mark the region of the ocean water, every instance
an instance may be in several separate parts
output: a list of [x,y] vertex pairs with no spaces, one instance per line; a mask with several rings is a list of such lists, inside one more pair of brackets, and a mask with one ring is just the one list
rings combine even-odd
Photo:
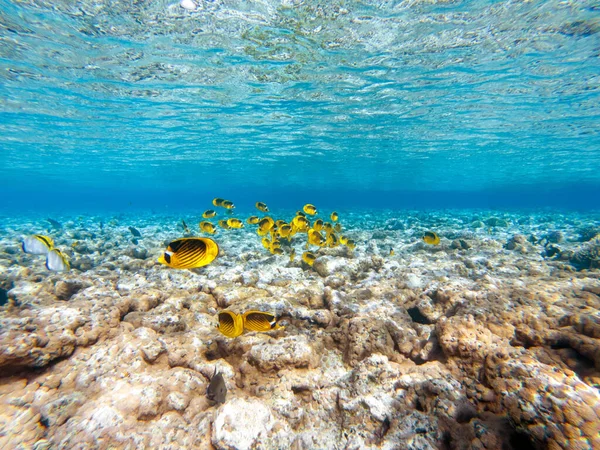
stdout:
[[[0,0],[0,449],[371,449],[600,449],[600,5],[594,1],[359,0],[129,0]],[[214,235],[198,228],[207,209],[216,210]],[[230,199],[237,207],[226,211],[214,198]],[[268,230],[266,215],[281,221]],[[266,202],[269,212],[257,210],[256,201]],[[310,226],[300,226],[302,208]],[[252,225],[253,214],[265,222]]]
[[329,1],[198,1],[191,11],[172,1],[132,2],[0,1],[0,153],[2,208],[24,211],[191,207],[216,195],[251,204],[259,198],[283,206],[311,201],[334,207],[524,207],[597,208],[600,191],[600,62],[600,13],[596,4],[585,1]]

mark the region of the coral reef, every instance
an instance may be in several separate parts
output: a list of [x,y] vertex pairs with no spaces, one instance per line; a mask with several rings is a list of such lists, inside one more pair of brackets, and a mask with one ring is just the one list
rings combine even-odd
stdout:
[[[470,449],[600,449],[600,272],[597,265],[597,239],[584,239],[598,218],[581,215],[542,216],[483,212],[340,214],[345,233],[357,243],[355,251],[345,248],[319,249],[313,266],[266,252],[251,227],[217,233],[221,254],[209,267],[176,271],[155,262],[169,240],[181,236],[177,219],[155,216],[58,218],[64,228],[51,231],[55,242],[71,257],[71,272],[49,273],[40,256],[21,253],[18,241],[31,230],[44,230],[44,221],[13,217],[0,232],[0,448],[138,448],[249,449],[253,448]],[[238,314],[253,309],[276,313],[283,328],[264,333],[247,332],[232,340],[216,329],[216,313],[226,308]],[[218,370],[228,390],[224,404],[214,404],[204,395],[211,378]],[[440,246],[426,245],[420,238],[425,230],[435,230],[441,238]],[[305,241],[291,241],[300,255]],[[130,225],[140,232],[133,243]]]

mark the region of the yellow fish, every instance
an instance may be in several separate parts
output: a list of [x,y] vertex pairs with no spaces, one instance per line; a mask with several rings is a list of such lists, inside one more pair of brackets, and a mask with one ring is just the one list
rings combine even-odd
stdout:
[[322,219],[317,219],[313,224],[313,226],[314,230],[319,231],[321,231],[323,228],[324,223]]
[[315,206],[311,204],[306,204],[305,206],[304,204],[303,210],[305,213],[312,216],[317,214],[317,210]]
[[347,244],[348,239],[347,237],[342,235],[342,236],[339,237],[340,244],[345,245]]
[[393,248],[390,248],[389,252],[389,256],[394,256],[395,253]]
[[231,311],[226,310],[222,311],[218,314],[218,323],[217,327],[220,332],[227,337],[232,338],[238,337],[243,333],[244,325],[244,321],[243,317]]
[[324,230],[328,233],[330,233],[334,231],[333,225],[331,223],[327,222],[323,225]]
[[270,250],[271,253],[276,255],[280,255],[284,254],[284,252],[281,248],[272,246]]
[[316,260],[316,256],[312,253],[307,251],[302,254],[302,260],[310,266],[312,266],[313,265],[315,260]]
[[294,261],[296,254],[295,249],[292,249],[290,253],[290,262]]
[[221,198],[215,198],[212,200],[212,204],[217,207],[223,206],[222,205],[225,200]]
[[330,217],[333,222],[337,222],[339,218],[338,213],[334,211],[334,212],[331,213]]
[[301,232],[307,231],[310,227],[310,222],[303,216],[296,216],[292,221],[292,226],[298,231],[303,231]]
[[269,231],[274,225],[274,220],[270,217],[266,216],[258,222],[258,229],[265,232],[265,233]]
[[274,330],[283,329],[284,327],[277,324],[277,320],[276,315],[266,312],[250,310],[243,314],[243,326],[245,330],[250,331],[265,332]]
[[203,218],[212,218],[216,216],[216,212],[213,210],[206,210],[202,215]]
[[286,238],[289,237],[292,231],[292,227],[290,225],[286,224],[284,224],[278,229],[278,233],[282,238]]
[[342,231],[342,227],[340,223],[336,223],[334,227],[334,230],[339,233],[340,232]]
[[173,241],[168,245],[166,251],[158,258],[158,262],[176,269],[189,269],[201,267],[209,264],[218,256],[219,248],[214,240],[207,238],[200,238],[195,237],[191,238],[184,238]]
[[232,228],[227,224],[227,220],[223,219],[224,220],[219,220],[219,222],[217,222],[221,228],[223,228],[225,230],[229,230]]
[[32,235],[25,238],[22,243],[22,248],[25,253],[33,254],[38,255],[47,254],[54,246],[54,242],[50,237],[42,235]]
[[317,231],[311,228],[308,232],[308,243],[321,247],[325,244],[325,240],[321,234]]
[[216,232],[216,228],[211,222],[205,221],[203,221],[199,223],[199,227],[201,231],[211,234],[213,234]]
[[255,216],[251,216],[245,221],[249,224],[258,224],[260,220],[259,217]]
[[222,202],[221,206],[229,210],[231,210],[235,208],[235,205],[230,201],[226,200]]
[[422,238],[425,243],[432,245],[439,245],[440,241],[440,240],[439,236],[434,232],[429,231],[425,232]]
[[262,202],[257,202],[256,201],[255,206],[259,211],[264,212],[269,212],[269,210],[266,204]]
[[347,240],[345,245],[352,250],[354,249],[356,245],[354,241],[351,239],[347,239]]
[[328,235],[327,233],[326,244],[326,245],[330,247],[330,248],[334,248],[338,246],[339,244],[339,240],[336,234],[334,233],[329,233]]
[[271,240],[266,237],[264,237],[261,241],[262,244],[265,249],[269,250],[271,245]]
[[239,219],[235,218],[231,218],[227,220],[227,224],[230,228],[235,229],[239,229],[244,227],[243,222]]
[[306,217],[306,214],[302,211],[298,210],[295,215],[298,216]]

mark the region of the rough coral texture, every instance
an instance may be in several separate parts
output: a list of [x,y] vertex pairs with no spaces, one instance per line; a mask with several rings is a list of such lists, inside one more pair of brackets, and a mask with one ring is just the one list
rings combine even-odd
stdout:
[[[18,244],[23,235],[44,225],[15,217],[0,232],[0,285],[7,299],[0,307],[0,448],[69,448],[310,449],[314,448],[391,449],[587,449],[600,448],[600,271],[594,264],[596,242],[590,232],[598,218],[579,215],[556,217],[481,213],[352,214],[341,218],[345,234],[358,244],[353,252],[347,248],[313,249],[319,257],[312,268],[298,260],[267,254],[252,228],[217,233],[221,254],[213,264],[200,269],[176,271],[155,262],[167,242],[181,235],[172,219],[157,217],[58,219],[65,225],[51,237],[71,258],[73,270],[62,274],[46,271],[42,256],[22,254]],[[215,329],[217,312],[226,308],[239,313],[252,309],[275,312],[284,328],[265,333],[247,332],[235,339],[226,338]],[[212,404],[204,394],[214,371],[222,373],[228,392],[224,404]],[[434,230],[442,237],[440,246],[427,246],[420,237],[425,230]],[[306,242],[298,238],[290,243],[300,255]],[[130,225],[141,231],[135,246],[131,243]]]

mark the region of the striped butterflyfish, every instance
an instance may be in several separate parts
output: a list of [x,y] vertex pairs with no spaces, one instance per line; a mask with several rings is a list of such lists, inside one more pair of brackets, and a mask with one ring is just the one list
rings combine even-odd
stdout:
[[213,205],[218,207],[222,206],[222,204],[225,200],[226,199],[218,198],[214,198],[212,201],[212,203]]
[[212,218],[216,216],[216,211],[212,210],[206,210],[202,215],[203,218]]
[[46,254],[52,249],[54,245],[53,241],[50,237],[42,235],[31,235],[24,238],[22,242],[22,248],[25,253],[33,254],[38,255]]
[[172,268],[181,269],[189,269],[201,267],[209,264],[218,256],[219,248],[214,240],[206,238],[191,237],[193,238],[182,238],[171,242],[164,253],[158,258],[158,262],[166,265]]
[[315,206],[311,204],[306,204],[305,206],[304,204],[303,210],[305,213],[312,216],[317,214],[317,210]]
[[218,323],[217,327],[220,332],[227,337],[234,338],[241,335],[243,331],[244,326],[243,321],[243,317],[231,311],[225,310],[218,313]]
[[262,202],[257,202],[256,201],[255,206],[259,211],[264,212],[269,212],[269,210],[266,204]]
[[439,236],[434,232],[429,231],[425,232],[422,238],[425,243],[432,245],[439,245],[440,241],[440,240]]
[[248,331],[254,331],[263,332],[285,328],[277,324],[277,320],[276,315],[266,312],[251,310],[243,313],[243,324],[244,328]]

